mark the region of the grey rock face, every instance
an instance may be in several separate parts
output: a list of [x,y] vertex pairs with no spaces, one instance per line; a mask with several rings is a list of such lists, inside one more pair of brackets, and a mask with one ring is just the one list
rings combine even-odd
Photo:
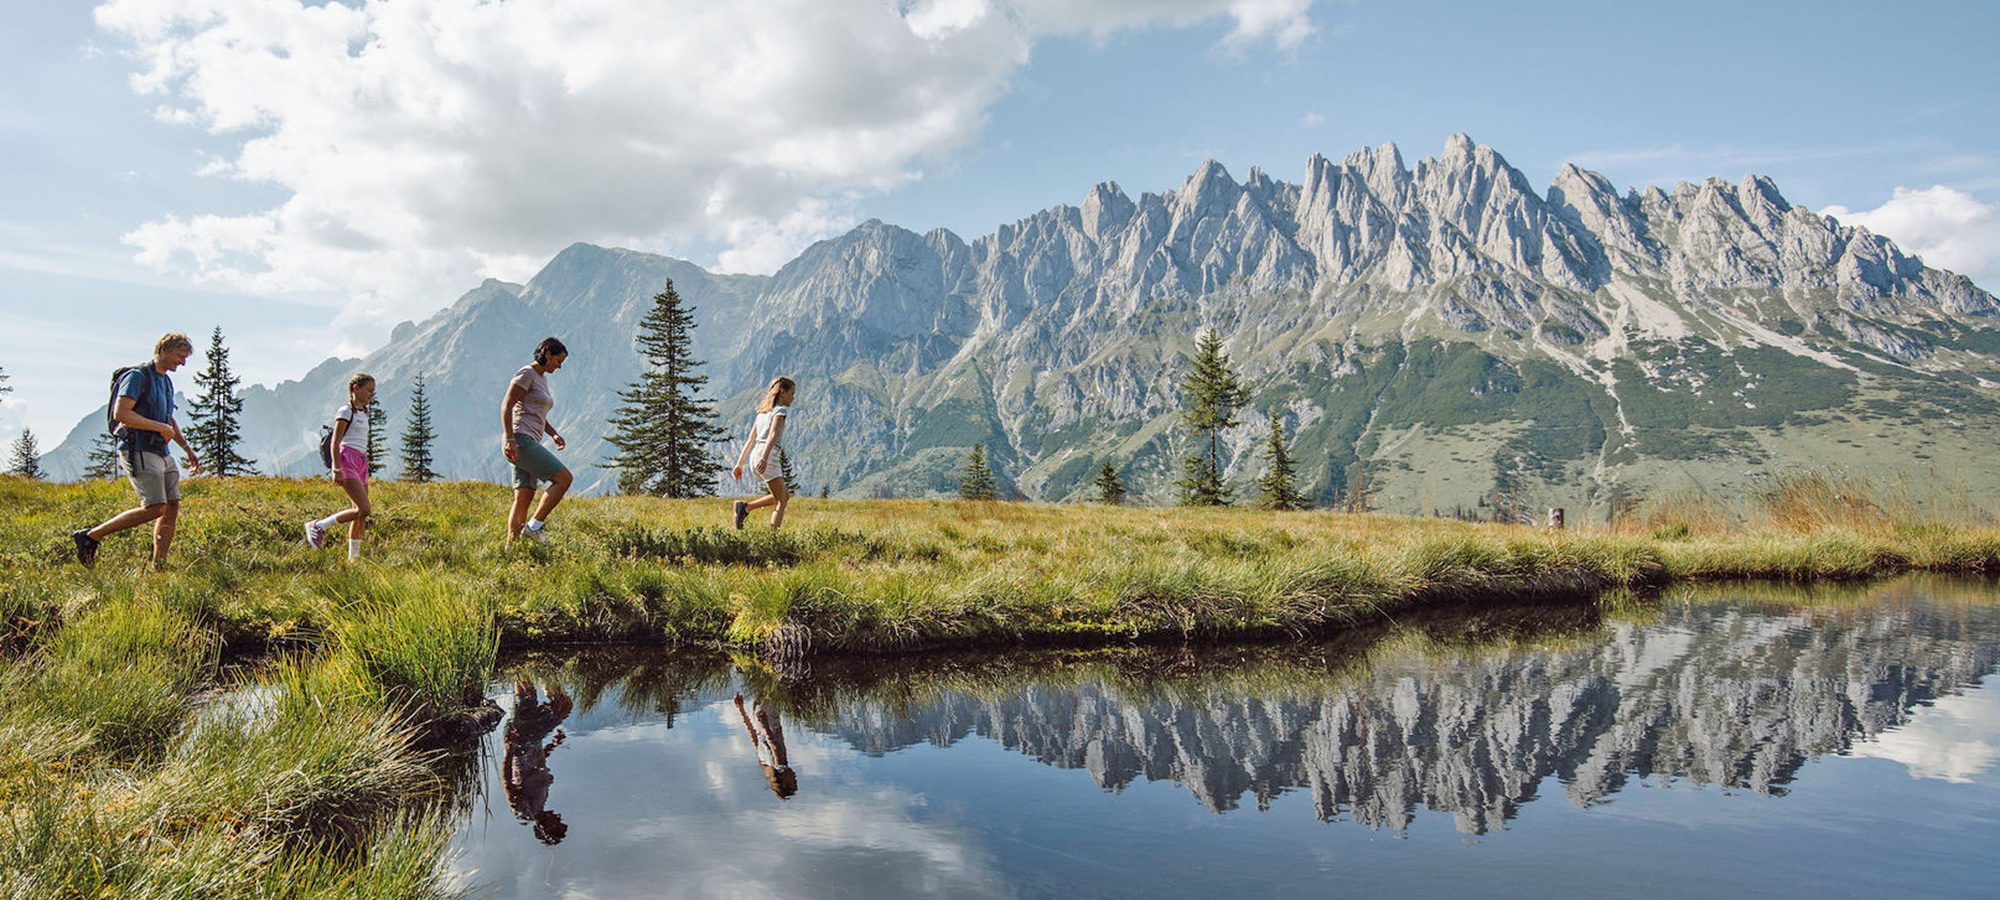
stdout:
[[[1459,135],[1438,156],[1407,167],[1394,144],[1353,154],[1337,164],[1315,155],[1301,185],[1281,183],[1254,169],[1240,185],[1215,162],[1204,163],[1178,190],[1131,199],[1114,183],[1093,187],[1080,206],[1049,209],[966,245],[874,223],[808,251],[759,307],[764,329],[744,342],[734,382],[762,372],[799,371],[846,407],[851,391],[868,390],[890,437],[885,452],[869,461],[834,459],[836,484],[935,446],[963,447],[994,434],[1006,436],[995,452],[1002,474],[1044,497],[1073,496],[1082,482],[1068,461],[1085,457],[1120,459],[1158,500],[1177,450],[1136,436],[1157,433],[1176,408],[1177,382],[1194,331],[1217,327],[1252,386],[1282,383],[1287,370],[1342,346],[1426,339],[1477,344],[1501,359],[1548,359],[1607,396],[1613,444],[1630,428],[1615,378],[1601,373],[1604,361],[1629,357],[1635,341],[1702,342],[1724,348],[1775,346],[1814,366],[1841,366],[1826,350],[1868,350],[1904,365],[1920,365],[1933,348],[1909,326],[1948,318],[1983,329],[2000,305],[1962,278],[1925,267],[1887,242],[1788,204],[1768,179],[1720,180],[1619,196],[1604,177],[1566,165],[1544,197],[1494,151]],[[949,399],[988,411],[990,427],[925,431],[915,425]],[[1244,478],[1255,433],[1232,434],[1232,471]]]
[[[1325,500],[1352,486],[1349,471],[1390,439],[1388,425],[1434,423],[1441,399],[1382,394],[1367,411],[1343,410],[1341,400],[1391,356],[1427,341],[1476,353],[1521,378],[1587,395],[1595,422],[1561,426],[1603,434],[1540,462],[1548,480],[1614,486],[1627,468],[1666,451],[1646,430],[1647,412],[1692,396],[1758,410],[1754,398],[1700,393],[1668,361],[1715,350],[1751,384],[1770,374],[1768,348],[1833,380],[1876,379],[1884,365],[1913,380],[2000,376],[2000,357],[1964,335],[1991,333],[2000,303],[1962,277],[1926,267],[1882,238],[1792,205],[1763,177],[1618,193],[1603,176],[1566,165],[1542,194],[1493,149],[1456,134],[1438,156],[1407,165],[1395,144],[1354,152],[1338,162],[1314,155],[1297,185],[1251,170],[1242,182],[1210,160],[1173,191],[1130,196],[1114,183],[968,242],[944,230],[921,235],[876,220],[811,247],[771,277],[717,276],[678,260],[578,244],[524,286],[488,282],[428,320],[398,328],[389,345],[359,361],[328,361],[300,381],[245,392],[248,452],[279,472],[304,473],[316,427],[340,401],[339,381],[358,368],[379,376],[393,429],[415,374],[428,376],[440,425],[439,466],[449,477],[502,478],[491,420],[506,378],[541,336],[561,335],[576,353],[553,383],[583,489],[608,486],[600,438],[617,392],[640,367],[631,339],[646,302],[670,276],[701,322],[695,336],[727,427],[740,428],[759,389],[775,374],[801,378],[799,411],[788,432],[809,491],[824,484],[849,495],[950,494],[965,449],[984,442],[1004,488],[1047,500],[1079,497],[1098,460],[1114,461],[1142,499],[1163,500],[1184,448],[1173,418],[1193,336],[1214,327],[1262,409],[1282,407],[1299,435],[1307,488]],[[1257,425],[1228,432],[1228,476],[1242,491],[1256,474]],[[78,472],[92,432],[87,422],[47,459],[57,474]],[[1554,427],[1546,409],[1486,414],[1484,424],[1532,429]],[[1508,469],[1496,450],[1468,479],[1505,483]],[[1475,392],[1493,410],[1506,395]]]

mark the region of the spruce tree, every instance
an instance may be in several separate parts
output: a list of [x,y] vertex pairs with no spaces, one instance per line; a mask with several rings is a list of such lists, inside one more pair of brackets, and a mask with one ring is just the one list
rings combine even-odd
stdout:
[[703,361],[692,358],[693,306],[684,306],[669,278],[641,325],[635,340],[648,368],[619,395],[622,402],[609,420],[611,433],[606,440],[619,451],[604,463],[619,470],[619,490],[624,493],[683,498],[713,495],[717,473],[724,469],[709,448],[726,434],[715,423],[714,402],[699,396],[708,376],[694,374]]
[[432,448],[436,435],[432,427],[424,376],[418,376],[415,380],[411,401],[409,419],[401,436],[400,455],[403,465],[399,476],[401,480],[425,484],[441,477],[432,467],[434,460]]
[[1120,505],[1127,491],[1119,477],[1116,467],[1108,459],[1103,461],[1093,484],[1097,492],[1096,501],[1110,505]]
[[112,480],[119,476],[117,438],[107,431],[99,432],[87,457],[84,475],[86,479]]
[[364,408],[370,426],[365,440],[364,451],[369,468],[368,473],[371,479],[386,468],[386,448],[382,429],[388,418],[382,408],[379,395],[371,398]]
[[36,439],[31,429],[25,428],[13,443],[8,472],[17,476],[39,480],[44,478],[45,474],[39,463],[41,453]]
[[781,444],[778,449],[779,457],[780,474],[789,490],[797,493],[800,487],[797,480],[795,471],[786,449]]
[[991,471],[987,463],[983,445],[976,442],[971,449],[961,482],[959,492],[962,499],[971,501],[994,500],[997,496],[997,487]]
[[1229,491],[1222,479],[1219,440],[1221,430],[1237,425],[1236,411],[1248,401],[1245,392],[1231,368],[1228,356],[1222,352],[1222,340],[1212,327],[1199,338],[1192,368],[1180,384],[1184,405],[1181,417],[1198,439],[1205,439],[1205,453],[1183,459],[1183,478],[1174,482],[1181,491],[1180,501],[1183,505],[1216,506],[1229,504]]
[[1275,411],[1269,414],[1270,434],[1266,445],[1269,467],[1267,473],[1256,481],[1259,492],[1259,505],[1266,509],[1285,511],[1306,509],[1309,505],[1306,499],[1295,487],[1295,466],[1289,454],[1286,431],[1280,415]]
[[201,392],[194,401],[191,411],[191,428],[186,438],[210,471],[219,477],[254,473],[255,460],[244,457],[236,451],[241,439],[241,399],[235,392],[242,379],[231,372],[228,362],[229,352],[224,344],[221,330],[218,325],[213,331],[205,369],[193,377]]
[[0,400],[4,400],[4,395],[12,392],[12,387],[4,383],[9,379],[3,369],[0,369]]

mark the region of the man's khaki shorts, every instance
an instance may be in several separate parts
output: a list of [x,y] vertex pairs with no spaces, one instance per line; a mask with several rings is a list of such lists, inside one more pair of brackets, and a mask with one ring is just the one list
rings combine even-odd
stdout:
[[[120,451],[119,456],[119,465],[141,497],[143,506],[152,506],[180,500],[181,496],[179,488],[180,472],[176,463],[166,454],[143,452],[132,454]],[[131,464],[134,455],[139,463],[138,471],[133,471]]]

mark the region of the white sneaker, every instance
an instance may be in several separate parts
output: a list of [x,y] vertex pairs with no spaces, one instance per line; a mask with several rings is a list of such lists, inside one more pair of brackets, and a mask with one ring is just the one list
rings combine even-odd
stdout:
[[522,530],[522,535],[530,538],[538,543],[545,544],[549,543],[550,539],[544,529],[540,529],[524,527]]
[[324,549],[325,543],[325,530],[319,525],[317,520],[308,520],[304,525],[305,539],[313,549]]

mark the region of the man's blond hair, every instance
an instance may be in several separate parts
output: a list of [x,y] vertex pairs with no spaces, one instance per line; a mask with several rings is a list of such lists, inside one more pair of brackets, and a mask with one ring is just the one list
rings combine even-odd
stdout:
[[192,353],[194,348],[190,338],[185,333],[175,332],[169,332],[161,336],[156,343],[154,352],[156,357],[170,350],[179,349],[184,349]]

